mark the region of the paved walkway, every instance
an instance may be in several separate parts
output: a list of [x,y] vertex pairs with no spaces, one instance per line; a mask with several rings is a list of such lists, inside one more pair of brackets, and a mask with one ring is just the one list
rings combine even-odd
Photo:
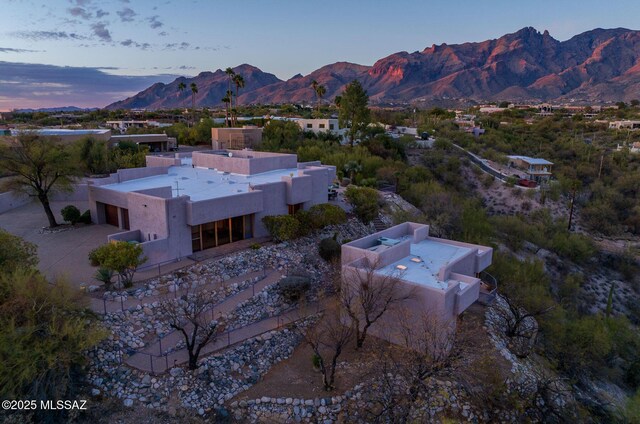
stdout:
[[[157,368],[155,362],[151,371],[152,361],[159,360],[165,361],[165,357],[160,357],[168,348],[175,347],[179,342],[184,340],[183,334],[178,331],[173,331],[166,336],[129,357],[124,361],[129,365],[135,368],[146,371],[162,372],[166,371],[166,364]],[[227,298],[204,313],[211,314],[211,319],[230,313],[241,303],[249,299],[265,288],[279,281],[282,276],[278,271],[271,271],[266,277],[250,287]],[[220,339],[215,343],[208,345],[206,349],[214,347],[221,343],[236,343],[252,336],[246,334],[252,334],[264,327],[268,327],[273,324],[267,323],[260,325],[260,322],[236,330],[232,330],[226,334],[226,342]],[[175,359],[180,364],[188,361],[188,353],[184,348],[169,355],[169,363],[172,367]],[[238,278],[242,281],[262,275],[262,270],[256,273],[246,274]],[[187,326],[187,332],[191,330],[192,326]],[[225,284],[233,284],[230,279]],[[202,354],[207,354],[204,348]],[[255,325],[255,328],[249,329],[248,328]],[[260,330],[263,332],[268,330]]]

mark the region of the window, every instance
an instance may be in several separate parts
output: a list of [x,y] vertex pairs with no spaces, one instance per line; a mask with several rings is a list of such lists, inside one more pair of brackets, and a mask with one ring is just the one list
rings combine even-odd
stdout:
[[329,124],[329,128],[330,130],[334,130],[334,124]]
[[307,129],[312,129],[313,127],[311,123],[307,123],[306,126]]
[[325,124],[321,123],[323,124],[319,124],[319,128],[322,129],[326,128],[325,127]]

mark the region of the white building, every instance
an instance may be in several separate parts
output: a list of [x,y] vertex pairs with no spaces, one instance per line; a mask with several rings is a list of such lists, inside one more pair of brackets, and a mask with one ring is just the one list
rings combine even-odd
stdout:
[[624,120],[620,120],[622,121],[611,121],[609,124],[609,129],[618,129],[616,130],[624,129],[635,130],[640,129],[640,121]]
[[296,119],[295,121],[300,127],[304,131],[310,131],[316,133],[316,134],[325,132],[329,132],[340,137],[343,137],[345,130],[339,128],[339,123],[338,119],[331,118],[327,119],[304,119]]

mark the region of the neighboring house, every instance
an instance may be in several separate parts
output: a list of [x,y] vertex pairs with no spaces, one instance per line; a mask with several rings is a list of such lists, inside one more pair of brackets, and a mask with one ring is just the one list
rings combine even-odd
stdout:
[[516,168],[525,172],[527,179],[534,181],[538,183],[545,182],[549,180],[552,174],[551,170],[553,163],[544,159],[538,158],[533,158],[525,156],[506,156],[509,160],[508,166]]
[[633,142],[630,146],[624,145],[617,145],[617,151],[621,151],[626,147],[628,147],[629,151],[629,153],[636,154],[640,153],[640,142]]
[[109,146],[115,146],[122,142],[130,142],[140,146],[147,146],[150,152],[165,152],[177,149],[177,138],[169,137],[165,134],[134,134],[130,135],[122,135],[112,136],[109,140]]
[[389,278],[396,279],[395,288],[399,295],[409,294],[410,298],[401,302],[378,322],[371,327],[371,334],[394,343],[401,343],[407,325],[417,325],[426,319],[444,326],[449,325],[455,328],[456,318],[481,297],[485,301],[491,300],[495,294],[495,281],[484,283],[478,275],[491,264],[493,249],[489,247],[430,237],[428,225],[407,222],[342,245],[341,257],[343,290],[350,290],[348,285],[361,280],[355,275],[373,275],[373,283],[390,283]]
[[318,162],[297,163],[297,155],[261,152],[229,150],[196,152],[189,154],[175,154],[175,157],[147,156],[147,168],[123,169],[110,176],[108,181],[101,181],[99,186],[89,185],[89,206],[95,223],[118,226],[123,232],[109,236],[109,240],[121,240],[141,243],[150,265],[188,256],[195,252],[246,239],[270,235],[261,220],[265,216],[286,214],[328,201],[328,186],[335,178],[335,167],[322,165]]
[[339,119],[330,118],[328,119],[295,119],[295,121],[300,127],[304,131],[310,131],[316,133],[329,132],[340,137],[342,137],[344,133],[344,129],[339,129]]
[[212,148],[215,150],[231,149],[240,150],[247,148],[254,148],[262,142],[262,138],[263,128],[252,126],[244,126],[241,128],[211,128],[212,142]]
[[125,133],[129,128],[136,128],[159,127],[167,127],[173,125],[169,123],[161,123],[157,121],[147,120],[115,120],[113,121],[107,121],[106,124],[110,127],[115,130],[119,130],[121,133]]
[[609,124],[609,129],[615,129],[619,130],[622,129],[635,130],[640,129],[640,121],[624,120],[620,121],[611,121]]
[[418,129],[414,127],[399,126],[391,125],[384,125],[385,132],[393,138],[399,138],[405,135],[414,136],[412,137],[418,138]]
[[87,137],[90,137],[96,140],[107,141],[111,138],[111,131],[108,129],[80,129],[76,130],[70,129],[46,128],[40,129],[11,129],[11,136],[17,136],[23,133],[32,133],[41,136],[54,137],[66,142],[74,142]]

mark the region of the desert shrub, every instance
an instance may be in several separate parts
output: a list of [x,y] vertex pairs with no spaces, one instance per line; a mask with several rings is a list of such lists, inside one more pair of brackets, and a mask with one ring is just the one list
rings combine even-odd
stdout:
[[95,263],[101,267],[117,272],[121,281],[125,287],[130,287],[133,283],[133,277],[137,268],[148,260],[143,255],[143,247],[139,244],[134,244],[123,241],[112,241],[93,250],[89,254],[89,258],[92,264]]
[[90,210],[86,210],[79,218],[78,221],[79,223],[90,224],[92,223],[91,217]]
[[102,267],[97,270],[95,275],[95,279],[103,283],[107,291],[111,290],[113,279],[115,272],[111,269]]
[[80,211],[76,206],[72,205],[67,205],[61,210],[61,214],[63,218],[63,220],[72,224],[79,222],[81,216],[81,212]]
[[517,181],[517,180],[515,177],[511,176],[507,178],[506,181],[505,181],[508,187],[514,187]]
[[360,181],[360,185],[366,187],[373,187],[373,188],[377,187],[377,182],[376,178],[365,178]]
[[[495,177],[489,174],[485,174],[483,178],[482,176],[482,183],[485,188],[489,188],[493,185],[495,181]],[[480,169],[475,167],[472,169],[476,169],[480,170]]]
[[345,192],[345,195],[348,201],[352,205],[354,214],[362,221],[367,224],[377,217],[379,211],[378,194],[376,190],[366,187],[348,187]]
[[333,238],[329,237],[321,240],[319,244],[319,254],[324,260],[329,261],[339,258],[341,253],[341,245]]
[[591,258],[595,251],[595,250],[591,241],[588,237],[580,234],[570,233],[558,233],[552,238],[550,248],[560,256],[568,258],[575,262],[583,262]]
[[275,241],[279,242],[294,239],[299,235],[300,227],[299,221],[293,215],[278,215],[276,216],[267,216],[262,219],[262,221]]
[[298,228],[298,232],[296,236],[305,236],[309,234],[316,228],[313,222],[313,218],[311,212],[306,210],[298,210],[293,216],[299,222]]
[[278,284],[279,289],[282,296],[289,302],[294,302],[298,300],[309,290],[310,286],[310,279],[307,277],[296,275],[291,275],[282,279]]
[[261,247],[262,246],[258,243],[252,243],[250,246],[251,249],[254,250],[259,250]]
[[314,205],[309,210],[310,221],[312,228],[321,229],[329,225],[337,225],[346,222],[346,214],[344,210],[338,206],[326,203],[324,204]]
[[[87,311],[82,293],[60,280],[52,284],[33,270],[21,270],[8,274],[0,274],[0,357],[2,361],[0,368],[0,398],[5,399],[47,399],[54,402],[66,399],[80,399],[88,360],[87,353],[107,335],[100,327],[95,315]],[[71,422],[66,411],[35,410],[32,422]],[[14,422],[28,422],[19,419]]]
[[0,274],[8,274],[19,268],[34,268],[38,265],[37,246],[5,231],[0,228]]

